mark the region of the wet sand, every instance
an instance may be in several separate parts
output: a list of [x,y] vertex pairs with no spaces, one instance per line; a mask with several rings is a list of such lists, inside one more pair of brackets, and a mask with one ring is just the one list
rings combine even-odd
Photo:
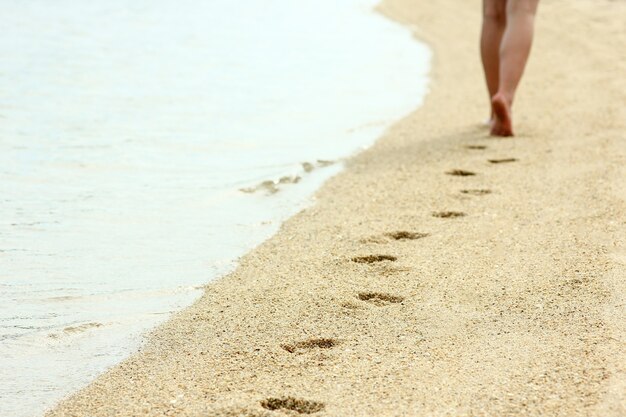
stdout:
[[479,6],[476,2],[384,0],[380,12],[416,28],[416,36],[427,41],[435,51],[431,90],[424,106],[395,125],[376,145],[350,160],[346,170],[326,183],[317,194],[317,204],[286,221],[278,234],[243,258],[235,272],[207,286],[205,296],[153,332],[143,350],[97,379],[94,383],[61,403],[49,416],[179,415],[190,416],[271,416],[309,414],[322,416],[626,416],[626,196],[626,106],[626,29],[626,3],[620,1],[556,0],[541,4],[534,51],[515,106],[516,138],[492,139],[481,124],[488,112],[478,54]]

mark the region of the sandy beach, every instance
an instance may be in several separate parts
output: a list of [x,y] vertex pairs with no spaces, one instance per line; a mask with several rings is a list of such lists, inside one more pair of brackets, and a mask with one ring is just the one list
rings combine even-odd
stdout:
[[235,272],[208,285],[204,297],[154,331],[142,350],[51,410],[47,416],[275,416],[308,414],[322,416],[626,416],[626,86],[626,1],[550,0],[541,2],[534,49],[514,109],[517,137],[510,139],[492,139],[481,122],[489,115],[478,51],[480,8],[478,2],[384,0],[378,11],[412,28],[417,36],[434,49],[431,90],[423,106],[393,126],[374,146],[351,159],[344,171],[327,182],[317,194],[315,204],[287,221],[276,235],[243,258]]

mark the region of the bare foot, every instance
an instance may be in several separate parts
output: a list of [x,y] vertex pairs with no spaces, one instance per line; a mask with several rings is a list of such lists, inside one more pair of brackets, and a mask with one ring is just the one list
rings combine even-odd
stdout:
[[495,119],[491,129],[491,135],[496,136],[508,137],[513,135],[512,123],[510,105],[504,97],[500,94],[496,94],[492,100],[492,107],[495,115]]

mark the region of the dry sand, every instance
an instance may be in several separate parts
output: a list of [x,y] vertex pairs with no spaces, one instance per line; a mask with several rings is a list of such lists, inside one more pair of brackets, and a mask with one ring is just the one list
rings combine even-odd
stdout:
[[[479,2],[451,0],[427,1],[385,0],[380,11],[415,28],[416,35],[431,44],[435,54],[431,92],[423,107],[395,125],[375,146],[349,161],[348,168],[318,191],[316,204],[287,221],[278,234],[245,257],[236,272],[209,285],[203,298],[156,330],[144,349],[62,403],[48,416],[267,416],[298,415],[283,406],[320,416],[626,416],[626,33],[626,1],[554,0],[541,2],[535,49],[515,107],[518,137],[511,139],[491,139],[480,122],[487,116],[487,100],[478,59]],[[477,175],[446,175],[453,169],[471,171]],[[508,158],[517,160],[493,164],[488,160]]]

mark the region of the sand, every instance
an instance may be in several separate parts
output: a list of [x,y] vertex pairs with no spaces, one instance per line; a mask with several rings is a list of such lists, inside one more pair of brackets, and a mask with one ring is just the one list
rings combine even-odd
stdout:
[[373,147],[348,161],[347,169],[326,183],[318,193],[315,205],[286,221],[279,233],[243,258],[235,272],[208,285],[204,297],[154,331],[143,350],[109,371],[86,388],[60,403],[48,416],[274,416],[307,414],[318,416],[625,416],[626,412],[626,82],[626,1],[554,0],[541,2],[535,47],[515,107],[517,137],[510,139],[492,139],[480,122],[487,117],[487,100],[478,58],[479,2],[384,0],[379,11],[415,29],[416,36],[430,44],[434,52],[431,92],[422,107],[395,125]]

